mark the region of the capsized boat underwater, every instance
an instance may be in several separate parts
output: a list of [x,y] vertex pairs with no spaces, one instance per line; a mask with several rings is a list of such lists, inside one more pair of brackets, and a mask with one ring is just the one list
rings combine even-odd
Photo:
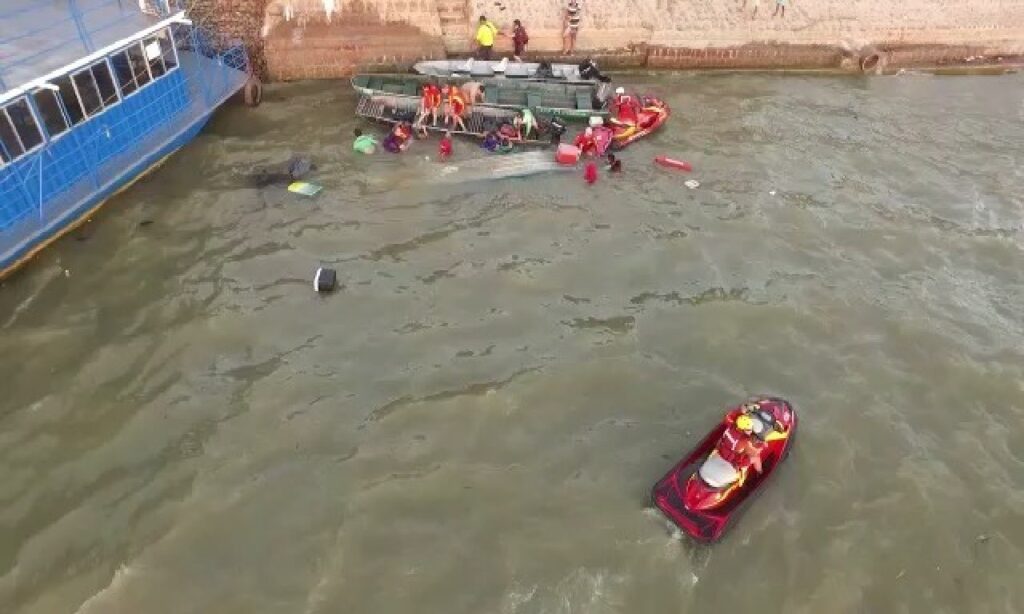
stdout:
[[413,71],[419,74],[443,78],[460,77],[534,80],[560,82],[569,82],[610,81],[607,77],[601,74],[596,64],[588,58],[579,64],[568,64],[541,62],[510,62],[508,58],[495,61],[478,60],[471,58],[463,60],[432,60],[417,62],[413,67]]
[[[608,84],[595,82],[555,83],[539,81],[497,80],[483,78],[478,79],[485,87],[485,102],[474,104],[473,108],[487,108],[519,111],[527,107],[538,117],[584,120],[592,116],[607,116],[607,103],[612,89]],[[423,75],[391,74],[358,74],[351,79],[352,86],[359,93],[368,96],[387,96],[395,98],[406,97],[418,102],[424,83],[439,80],[435,77]],[[467,77],[444,79],[447,84],[459,85],[475,79]]]
[[652,491],[652,501],[665,515],[690,536],[701,542],[712,542],[719,538],[787,457],[792,447],[797,423],[797,414],[789,402],[778,398],[765,398],[733,408],[690,453],[657,482]]

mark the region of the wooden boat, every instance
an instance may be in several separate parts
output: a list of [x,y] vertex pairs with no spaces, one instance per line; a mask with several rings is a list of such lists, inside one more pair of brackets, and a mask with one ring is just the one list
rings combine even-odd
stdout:
[[[486,102],[473,105],[474,109],[490,109],[516,111],[529,107],[538,118],[554,118],[584,120],[592,116],[607,117],[606,103],[611,94],[611,87],[606,83],[585,82],[571,83],[554,83],[537,81],[499,80],[482,78],[477,79],[486,86]],[[417,108],[423,84],[439,78],[423,75],[385,74],[360,74],[353,77],[351,82],[354,89],[365,96],[386,96],[394,98],[407,98],[413,101],[413,108]],[[467,77],[443,79],[444,84],[460,85],[473,79]]]
[[[419,98],[389,94],[361,95],[356,107],[356,115],[371,120],[391,124],[405,121],[414,122],[419,106]],[[518,111],[477,105],[463,119],[467,130],[451,130],[452,134],[482,138],[489,132],[498,130],[503,124],[512,124]],[[548,145],[551,141],[551,132],[546,128],[539,131],[536,137],[518,142],[529,145]],[[438,124],[434,125],[427,121],[425,125],[428,131],[444,133],[450,129],[439,117]]]
[[575,64],[556,64],[529,62],[510,62],[508,58],[497,61],[478,60],[470,58],[457,60],[433,60],[417,62],[413,67],[413,71],[419,74],[443,78],[460,77],[536,80],[559,82],[587,82],[597,80],[597,75],[587,77],[581,76],[579,66]]

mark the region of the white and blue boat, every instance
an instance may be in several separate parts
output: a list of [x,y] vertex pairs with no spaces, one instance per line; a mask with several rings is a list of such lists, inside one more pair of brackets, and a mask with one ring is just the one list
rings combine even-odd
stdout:
[[214,45],[210,36],[188,20],[181,0],[1,0],[0,5],[0,278],[92,214],[105,200],[134,181],[192,139],[200,131],[216,108],[246,85],[250,75],[248,58],[242,44]]

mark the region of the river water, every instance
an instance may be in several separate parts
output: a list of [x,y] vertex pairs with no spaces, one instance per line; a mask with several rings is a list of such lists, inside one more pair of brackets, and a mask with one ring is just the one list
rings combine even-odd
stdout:
[[[272,87],[260,109],[224,108],[197,140],[0,288],[0,611],[19,613],[344,613],[1017,612],[1024,610],[1024,199],[1024,78],[908,75],[867,79],[812,76],[660,74],[630,77],[668,100],[676,112],[664,132],[625,151],[625,172],[587,187],[579,174],[440,186],[432,145],[418,144],[404,156],[356,157],[350,150],[354,97],[343,83],[306,83]],[[797,449],[721,544],[701,548],[680,537],[647,505],[650,486],[718,420],[727,406],[759,392],[786,396],[803,416]],[[248,186],[243,175],[258,165],[284,162],[293,150],[313,154],[324,192],[314,199]],[[337,267],[342,289],[321,297],[310,286],[318,262]],[[687,159],[696,169],[688,175],[651,164],[659,152]],[[469,142],[456,142],[456,158],[477,155]]]

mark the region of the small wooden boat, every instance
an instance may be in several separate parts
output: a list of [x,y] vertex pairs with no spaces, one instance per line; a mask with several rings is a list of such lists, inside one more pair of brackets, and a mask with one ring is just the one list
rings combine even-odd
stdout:
[[[510,62],[508,58],[497,61],[478,60],[470,58],[458,60],[433,60],[417,62],[413,67],[413,71],[419,74],[443,78],[460,77],[535,80],[558,82],[585,82],[601,80],[595,64],[593,70],[586,70],[586,75],[581,75],[580,65],[572,64],[524,62]],[[585,61],[582,66],[588,66]]]
[[[491,109],[517,112],[528,107],[539,118],[555,118],[584,120],[592,116],[607,117],[606,103],[611,94],[611,87],[607,83],[593,82],[557,83],[537,81],[501,80],[478,78],[486,87],[486,102],[473,105],[473,109]],[[406,98],[413,101],[413,110],[418,106],[422,86],[429,81],[439,81],[437,77],[422,75],[384,74],[358,74],[351,79],[352,87],[363,96],[386,96],[397,99]],[[460,85],[474,79],[467,77],[454,77],[441,80],[443,84]]]
[[[356,108],[356,115],[371,120],[391,124],[414,121],[419,108],[419,98],[386,94],[361,95]],[[498,131],[503,124],[512,124],[517,114],[515,110],[488,107],[478,104],[463,119],[467,130],[453,130],[440,119],[436,125],[426,121],[425,126],[428,131],[443,133],[450,130],[453,135],[461,135],[482,138],[489,132]],[[536,137],[517,142],[529,145],[548,145],[551,141],[551,132],[546,124],[540,127]]]

